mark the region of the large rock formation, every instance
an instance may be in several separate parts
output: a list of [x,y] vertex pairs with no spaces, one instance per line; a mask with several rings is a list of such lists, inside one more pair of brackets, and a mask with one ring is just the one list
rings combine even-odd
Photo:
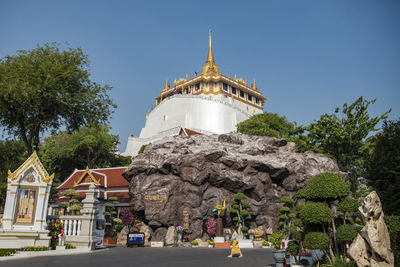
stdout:
[[363,204],[359,209],[364,221],[365,225],[350,247],[349,252],[351,256],[357,263],[358,267],[365,267],[370,266],[375,267],[390,267],[394,266],[394,257],[390,245],[390,238],[388,230],[384,220],[384,216],[380,200],[375,191],[369,194],[364,200]]
[[201,237],[206,238],[203,226],[203,216],[216,205],[222,203],[225,198],[227,205],[226,211],[222,215],[225,227],[232,225],[229,210],[231,201],[235,193],[242,192],[248,196],[247,201],[251,204],[252,228],[262,226],[266,229],[276,225],[281,196],[292,196],[314,176],[325,171],[339,172],[337,165],[329,158],[323,155],[311,152],[299,153],[294,143],[288,143],[284,140],[267,137],[260,137],[237,134],[222,134],[224,135],[180,137],[171,137],[147,147],[144,152],[133,158],[132,163],[123,175],[130,181],[131,205],[135,214],[154,230],[155,239],[161,239],[167,228],[172,225],[185,227],[190,239]]

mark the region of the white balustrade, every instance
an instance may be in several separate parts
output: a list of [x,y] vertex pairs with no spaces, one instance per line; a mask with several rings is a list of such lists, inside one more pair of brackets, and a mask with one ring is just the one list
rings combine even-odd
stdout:
[[[61,223],[63,223],[64,227],[64,234],[67,236],[78,236],[80,235],[82,219],[78,217],[80,216],[61,216],[64,218],[60,219]],[[50,221],[53,221],[51,218]],[[70,217],[72,218],[67,218]]]

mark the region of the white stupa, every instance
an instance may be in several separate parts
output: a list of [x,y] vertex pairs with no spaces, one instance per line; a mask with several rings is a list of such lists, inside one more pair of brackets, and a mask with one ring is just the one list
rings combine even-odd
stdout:
[[253,115],[258,114],[263,112],[263,106],[266,99],[258,89],[255,82],[249,87],[245,79],[239,78],[232,79],[220,73],[212,52],[211,33],[209,34],[209,47],[207,59],[202,69],[202,73],[192,78],[186,75],[186,79],[182,78],[174,81],[174,85],[170,87],[167,81],[159,96],[156,97],[156,106],[152,111],[147,114],[145,126],[142,129],[139,137],[131,135],[128,139],[126,150],[122,155],[129,156],[136,156],[142,145],[153,143],[167,136],[172,136],[182,134],[186,135],[199,134],[222,134],[236,131],[236,125],[241,122],[248,119]]

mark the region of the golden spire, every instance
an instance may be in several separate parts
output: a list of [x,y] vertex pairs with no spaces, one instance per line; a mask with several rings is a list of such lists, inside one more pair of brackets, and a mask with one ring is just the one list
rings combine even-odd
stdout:
[[215,62],[212,50],[211,32],[211,28],[209,31],[209,47],[208,54],[206,62],[203,66],[202,71],[203,74],[218,74],[219,72],[219,70],[217,65]]
[[163,90],[167,90],[169,88],[168,84],[168,80],[166,79],[164,88],[163,89]]
[[254,90],[258,90],[257,86],[256,85],[255,78],[253,81],[252,89]]

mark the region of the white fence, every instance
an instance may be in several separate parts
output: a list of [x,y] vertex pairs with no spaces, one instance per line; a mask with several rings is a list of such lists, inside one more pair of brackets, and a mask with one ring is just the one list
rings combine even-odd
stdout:
[[80,234],[82,221],[81,216],[77,215],[54,216],[49,216],[48,214],[47,219],[47,224],[48,224],[57,220],[58,219],[63,223],[64,227],[64,234],[67,236],[79,236]]

